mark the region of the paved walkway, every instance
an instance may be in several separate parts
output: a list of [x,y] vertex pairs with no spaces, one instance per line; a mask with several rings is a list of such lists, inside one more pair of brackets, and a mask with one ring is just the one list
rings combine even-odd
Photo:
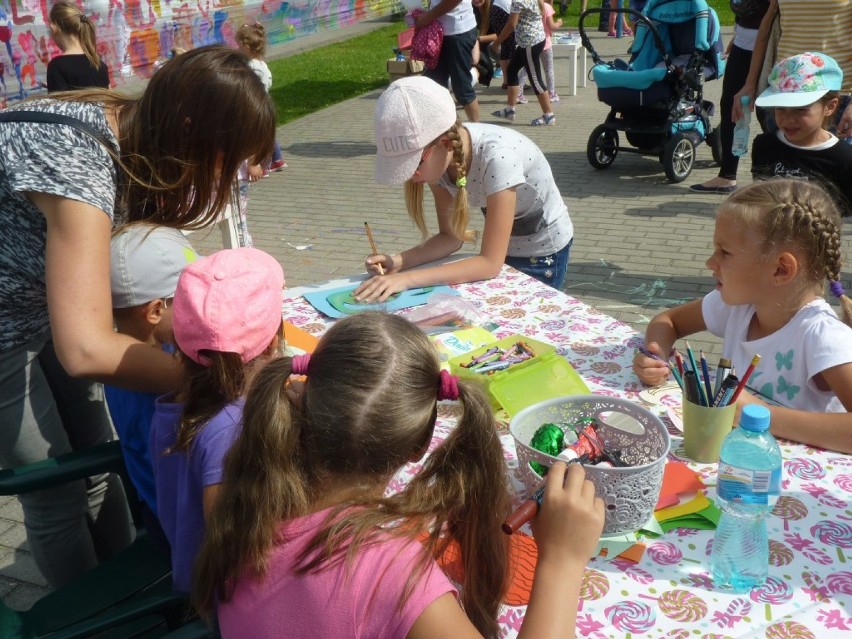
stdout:
[[[596,171],[587,162],[585,150],[590,131],[605,119],[608,109],[598,102],[592,82],[572,97],[568,85],[568,51],[555,46],[557,89],[563,99],[555,107],[558,123],[552,127],[531,127],[523,124],[540,114],[536,102],[519,106],[517,127],[545,151],[574,223],[575,239],[565,291],[642,331],[650,318],[661,309],[698,297],[713,286],[704,263],[711,249],[715,208],[722,197],[689,193],[688,185],[716,175],[708,147],[701,145],[693,175],[682,184],[668,184],[657,158],[623,153],[608,170]],[[284,266],[289,287],[363,271],[363,261],[369,250],[362,223],[369,221],[380,250],[399,251],[420,241],[407,217],[401,188],[375,185],[372,179],[375,146],[372,137],[374,103],[381,91],[374,91],[279,127],[278,134],[289,167],[250,187],[249,224],[256,245],[274,255]],[[20,511],[15,499],[0,500],[0,595],[8,605],[24,609],[47,590],[27,550]],[[498,81],[489,88],[479,87],[484,122],[496,121],[488,114],[506,101]],[[605,58],[624,57],[629,42],[594,33],[593,44]],[[278,49],[280,55],[342,39],[338,32],[303,38]],[[195,233],[192,241],[205,254],[221,246],[217,230],[209,234]],[[691,339],[694,348],[705,348],[713,358],[719,355],[718,339]],[[705,96],[718,104],[722,81],[707,83]],[[750,162],[747,157],[741,165],[741,176],[748,183]],[[354,35],[376,26],[364,23],[348,31]],[[852,256],[852,245],[847,239],[843,249]],[[844,284],[849,286],[849,271],[844,272]],[[473,214],[472,219],[481,226],[481,217]]]

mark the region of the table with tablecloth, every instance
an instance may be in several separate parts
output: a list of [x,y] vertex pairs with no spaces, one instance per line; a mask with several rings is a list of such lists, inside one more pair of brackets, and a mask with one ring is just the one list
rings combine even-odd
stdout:
[[[624,637],[720,639],[724,637],[817,638],[852,636],[852,456],[781,441],[784,460],[782,495],[767,523],[770,541],[769,578],[765,585],[746,594],[730,594],[714,588],[708,569],[713,531],[676,528],[655,539],[644,540],[648,548],[638,563],[620,559],[595,558],[589,562],[582,588],[578,617],[578,635],[595,639]],[[496,279],[455,286],[456,290],[499,328],[491,330],[498,339],[517,333],[553,344],[585,380],[592,392],[638,401],[643,388],[631,370],[632,356],[642,339],[631,327],[576,299],[544,285],[507,266]],[[333,320],[323,317],[297,293],[285,292],[284,317],[310,334],[321,335]],[[500,613],[501,637],[515,637],[524,617],[524,606],[504,606]],[[451,403],[441,403],[432,447],[454,428],[460,409]],[[514,440],[504,428],[501,438],[519,500],[524,490],[518,475]],[[715,465],[688,462],[708,486],[707,497],[715,498]],[[420,464],[410,464],[394,477],[390,489],[395,491],[419,471]],[[672,440],[671,458],[685,460],[680,432],[667,421]]]

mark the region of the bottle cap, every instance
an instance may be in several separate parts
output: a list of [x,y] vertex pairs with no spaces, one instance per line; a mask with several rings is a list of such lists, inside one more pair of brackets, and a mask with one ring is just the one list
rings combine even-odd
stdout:
[[769,429],[770,421],[770,410],[764,406],[756,404],[750,404],[743,407],[740,418],[739,425],[740,427],[753,432],[764,432]]
[[740,99],[741,105],[746,106],[748,106],[750,102],[750,99],[748,95],[742,95]]

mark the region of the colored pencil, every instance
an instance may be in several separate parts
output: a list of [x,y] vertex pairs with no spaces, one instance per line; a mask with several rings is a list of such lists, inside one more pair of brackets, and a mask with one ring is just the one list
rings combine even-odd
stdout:
[[729,403],[735,403],[739,395],[745,387],[748,380],[753,373],[761,358],[760,354],[756,354],[752,359],[746,371],[742,377]]
[[640,346],[636,349],[642,354],[657,361],[666,362],[665,359],[655,354],[645,347]]
[[685,368],[684,369],[684,364],[683,359],[679,351],[675,350],[674,355],[677,367],[682,378],[683,377]]
[[708,401],[707,405],[712,407],[712,401],[713,395],[709,375],[709,371],[707,362],[704,351],[700,349],[700,362],[706,397]]
[[670,362],[668,365],[676,381],[680,387],[682,392],[684,391],[684,384],[683,379],[675,365]]
[[[372,255],[379,255],[378,250],[371,231],[369,224],[365,220],[364,224],[369,243],[372,251]],[[382,266],[380,263],[376,265],[378,269],[380,275],[384,275],[384,271]]]

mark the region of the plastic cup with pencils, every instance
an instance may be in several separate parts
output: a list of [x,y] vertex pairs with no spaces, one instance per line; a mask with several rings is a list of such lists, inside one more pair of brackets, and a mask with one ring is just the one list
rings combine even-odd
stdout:
[[[760,359],[759,355],[754,357],[746,372],[741,379],[726,371],[724,378],[717,382],[717,390],[712,389],[703,352],[701,356],[702,366],[697,365],[687,344],[689,359],[693,360],[692,366],[685,371],[683,378],[683,420],[684,450],[687,457],[699,463],[714,463],[718,461],[723,440],[732,429],[736,413],[736,400]],[[726,368],[721,361],[717,374]]]

